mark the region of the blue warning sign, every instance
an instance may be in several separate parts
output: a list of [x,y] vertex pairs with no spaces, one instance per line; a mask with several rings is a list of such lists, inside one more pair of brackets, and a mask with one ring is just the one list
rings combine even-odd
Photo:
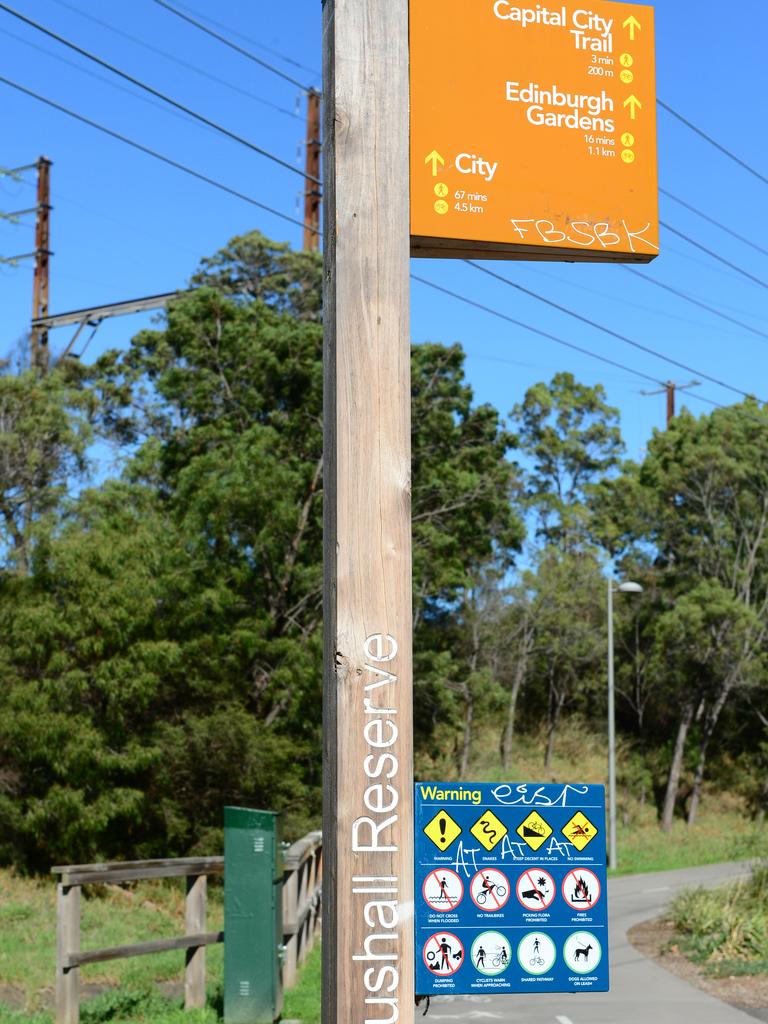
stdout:
[[420,994],[449,994],[605,991],[609,990],[604,787],[595,785],[518,783],[429,783],[415,784],[416,991]]

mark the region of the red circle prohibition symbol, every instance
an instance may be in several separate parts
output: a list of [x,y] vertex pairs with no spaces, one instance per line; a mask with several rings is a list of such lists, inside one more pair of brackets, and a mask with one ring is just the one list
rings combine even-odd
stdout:
[[[464,885],[459,875],[450,869],[435,869],[425,877],[422,887],[422,894],[425,901],[430,908],[437,912],[444,913],[455,909],[462,900],[464,892]],[[428,892],[428,885],[431,891]]]
[[553,878],[546,870],[539,868],[528,868],[519,877],[516,887],[516,894],[519,902],[526,910],[546,910],[555,899],[557,888]]
[[441,931],[431,935],[424,944],[423,953],[423,958],[425,965],[430,972],[436,975],[445,977],[456,973],[464,962],[464,948],[460,939],[455,935],[446,931]]
[[487,913],[499,910],[507,903],[510,893],[510,884],[508,878],[500,870],[493,868],[486,868],[476,873],[470,884],[470,894],[473,901],[480,910]]
[[574,910],[584,912],[591,910],[599,901],[601,894],[601,887],[600,880],[594,872],[584,868],[577,868],[570,871],[562,881],[562,895],[568,905]]

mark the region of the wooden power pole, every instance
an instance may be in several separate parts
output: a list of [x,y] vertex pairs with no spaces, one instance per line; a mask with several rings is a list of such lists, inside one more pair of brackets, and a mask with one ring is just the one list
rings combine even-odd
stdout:
[[325,314],[324,504],[325,524],[324,655],[324,719],[323,1024],[412,1024],[414,1010],[413,888],[412,671],[410,447],[408,0],[324,0],[324,193]]
[[662,388],[654,391],[642,391],[643,396],[649,396],[661,394],[666,394],[666,428],[669,429],[676,414],[676,393],[680,391],[688,390],[694,387],[699,386],[700,382],[694,380],[684,384],[678,384],[673,381],[667,381]]
[[[32,322],[48,315],[49,290],[50,234],[50,173],[51,161],[41,156],[36,163],[37,171],[37,196],[35,246],[35,263],[33,285]],[[31,364],[36,371],[43,374],[47,372],[49,359],[47,327],[33,327],[31,334]]]
[[307,92],[307,126],[305,166],[304,239],[304,250],[315,251],[319,250],[320,234],[320,215],[321,189],[319,183],[321,172],[321,97],[318,91],[312,89]]

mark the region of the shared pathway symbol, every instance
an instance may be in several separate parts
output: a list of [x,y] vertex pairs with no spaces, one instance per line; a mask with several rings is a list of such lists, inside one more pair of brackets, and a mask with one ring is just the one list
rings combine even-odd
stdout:
[[605,991],[609,990],[605,833],[605,798],[603,786],[569,784],[507,783],[417,783],[415,789],[416,841],[416,985],[418,994],[450,994]]

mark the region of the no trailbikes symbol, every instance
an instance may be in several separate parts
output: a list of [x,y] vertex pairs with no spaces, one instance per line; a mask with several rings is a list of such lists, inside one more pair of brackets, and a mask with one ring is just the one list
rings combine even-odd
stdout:
[[426,941],[423,950],[424,963],[430,971],[436,975],[446,977],[456,973],[464,961],[464,948],[460,939],[450,932],[442,931],[434,934]]
[[437,869],[432,871],[425,877],[422,887],[422,894],[425,901],[432,910],[443,913],[454,910],[462,900],[464,890],[464,886],[460,876],[450,869]]
[[592,871],[582,868],[570,870],[563,880],[562,887],[563,897],[571,908],[578,911],[587,911],[594,907],[600,899],[601,887],[599,879]]
[[546,910],[554,900],[556,893],[556,886],[553,878],[548,872],[540,868],[529,868],[521,874],[517,882],[516,893],[519,901],[527,910]]
[[494,912],[502,908],[508,902],[510,889],[509,880],[500,870],[488,868],[477,872],[470,883],[470,893],[473,901],[478,908],[487,913]]

